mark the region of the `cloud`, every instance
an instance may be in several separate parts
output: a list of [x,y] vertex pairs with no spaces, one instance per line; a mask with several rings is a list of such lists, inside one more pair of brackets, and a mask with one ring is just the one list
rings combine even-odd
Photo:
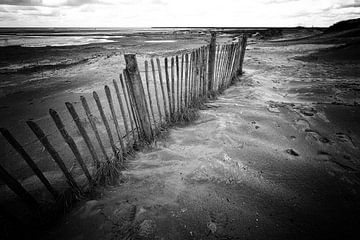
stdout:
[[264,2],[267,4],[285,3],[297,1],[301,1],[299,0],[265,0]]
[[[0,16],[6,20],[0,21],[0,26],[44,26],[53,27],[58,26],[71,27],[140,27],[163,26],[237,26],[242,27],[295,26],[301,24],[307,26],[328,26],[337,21],[352,18],[359,8],[360,0],[261,0],[242,1],[236,0],[220,0],[216,1],[202,0],[0,0]],[[12,18],[7,22],[5,16]]]
[[339,6],[339,8],[359,8],[360,7],[360,3],[355,3],[353,4],[347,4]]
[[167,5],[167,2],[165,2],[162,0],[154,0],[150,3],[160,5]]
[[79,6],[87,4],[91,4],[100,3],[102,2],[99,0],[0,0],[0,5],[10,5],[29,6]]

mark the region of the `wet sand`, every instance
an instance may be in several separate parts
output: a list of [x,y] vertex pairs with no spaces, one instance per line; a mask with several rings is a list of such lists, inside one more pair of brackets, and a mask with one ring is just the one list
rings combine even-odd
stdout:
[[124,172],[126,181],[119,186],[105,189],[101,198],[81,203],[50,235],[47,239],[122,239],[128,237],[148,239],[356,239],[359,233],[360,199],[359,159],[360,147],[359,73],[353,69],[359,69],[359,63],[348,63],[308,62],[297,60],[296,56],[306,55],[331,46],[327,45],[295,44],[284,45],[276,43],[250,41],[245,61],[244,74],[237,83],[216,100],[206,104],[206,108],[200,111],[200,118],[188,126],[171,129],[165,139],[159,139],[152,148],[138,153],[136,157],[128,162],[128,170]]

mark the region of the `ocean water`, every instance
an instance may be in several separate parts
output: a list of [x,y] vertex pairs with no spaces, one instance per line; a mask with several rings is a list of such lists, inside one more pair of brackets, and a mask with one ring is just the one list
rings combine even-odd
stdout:
[[115,39],[124,37],[124,35],[129,36],[136,34],[147,34],[172,31],[169,29],[136,28],[84,28],[0,28],[0,47],[14,46],[29,47],[57,47],[62,46],[83,45],[95,43],[102,43],[115,42]]
[[[0,98],[22,91],[35,88],[37,83],[45,84],[52,82],[59,81],[59,79],[54,77],[59,70],[69,69],[64,74],[76,74],[75,66],[90,64],[104,58],[110,57],[116,54],[128,52],[145,53],[149,54],[153,53],[166,52],[187,48],[194,42],[193,40],[198,38],[200,29],[193,30],[196,34],[189,34],[190,29],[154,28],[62,28],[0,28]],[[206,30],[204,29],[202,36],[204,36]]]
[[[109,40],[107,36],[97,36],[93,37],[87,36],[18,36],[0,35],[0,47],[12,46],[31,47],[56,47],[63,46],[84,45],[94,43],[99,43],[114,42],[114,40]],[[117,36],[120,37],[122,36]]]
[[[50,68],[54,66],[62,66],[71,65],[82,62],[94,57],[99,52],[99,48],[110,49],[108,48],[119,49],[133,45],[159,43],[172,43],[177,41],[173,39],[162,39],[160,35],[170,33],[171,29],[132,28],[102,28],[98,29],[82,28],[0,28],[0,74],[9,74],[23,72],[27,73]],[[0,85],[9,84],[0,78]],[[89,50],[93,47],[94,51]],[[90,52],[94,53],[91,56]]]
[[95,29],[87,28],[0,28],[0,47],[12,46],[31,47],[57,47],[62,46],[83,45],[95,43],[103,43],[112,42],[116,41],[109,38],[120,38],[124,36],[142,32],[145,33],[157,32],[159,30],[143,28],[115,28],[111,29],[105,28]]

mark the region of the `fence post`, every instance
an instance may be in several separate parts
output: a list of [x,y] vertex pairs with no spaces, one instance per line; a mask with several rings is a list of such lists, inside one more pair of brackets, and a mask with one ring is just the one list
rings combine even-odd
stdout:
[[50,143],[47,137],[41,128],[34,122],[29,120],[30,121],[26,121],[27,124],[34,133],[39,140],[57,164],[62,171],[69,185],[74,191],[79,193],[82,194],[81,190],[70,173],[66,167],[66,166],[59,154]]
[[49,113],[54,121],[56,126],[64,139],[64,140],[68,145],[72,151],[75,157],[83,171],[89,182],[89,183],[93,185],[94,183],[92,178],[82,157],[78,148],[73,139],[68,133],[60,117],[56,111],[52,109],[49,109]]
[[239,75],[242,75],[243,65],[243,64],[245,53],[247,42],[247,36],[244,34],[242,38],[241,47],[240,65],[239,70]]
[[129,89],[133,92],[134,100],[135,105],[139,114],[139,119],[142,126],[143,134],[146,141],[151,142],[152,138],[153,138],[152,134],[151,125],[147,116],[148,111],[147,110],[146,100],[143,88],[142,87],[141,77],[139,71],[137,62],[135,54],[125,54],[126,70],[129,76],[128,83],[131,87]]
[[95,122],[94,117],[90,111],[90,109],[85,97],[84,96],[80,96],[81,101],[86,114],[96,138],[103,154],[106,159],[106,161],[110,161],[103,144],[97,127]]
[[213,90],[214,74],[215,61],[216,49],[216,34],[215,32],[211,32],[211,40],[209,48],[208,68],[208,90],[210,94]]
[[87,146],[92,157],[96,168],[98,168],[100,167],[100,163],[97,154],[91,141],[76,111],[72,104],[69,102],[65,102],[65,104],[76,125]]

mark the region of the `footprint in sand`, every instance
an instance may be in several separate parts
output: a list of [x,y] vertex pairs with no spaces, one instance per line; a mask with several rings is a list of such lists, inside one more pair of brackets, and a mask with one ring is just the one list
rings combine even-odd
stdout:
[[[317,155],[316,159],[325,162],[329,162],[333,164],[333,169],[335,170],[340,168],[342,172],[343,171],[352,172],[357,171],[356,167],[350,162],[348,161],[350,160],[344,157],[344,159],[337,159],[335,158],[330,154],[324,151],[319,150],[317,153]],[[333,172],[330,172],[328,173],[333,174]]]
[[341,132],[337,132],[336,134],[336,138],[338,141],[349,145],[353,148],[355,148],[355,146],[352,139],[349,135],[346,134]]
[[300,127],[300,129],[304,131],[304,130],[309,128],[310,126],[309,122],[305,119],[297,119],[296,121],[296,125]]
[[312,137],[312,139],[314,139],[316,141],[323,143],[331,143],[329,139],[325,137],[324,137],[318,132],[309,128],[304,130],[307,134],[307,135]]
[[299,156],[299,155],[295,150],[291,149],[288,149],[284,151],[290,155],[295,156]]
[[317,158],[315,159],[322,161],[330,161],[331,159],[331,155],[329,153],[319,150],[317,153]]
[[255,127],[255,129],[259,129],[260,127],[257,125],[254,124],[256,124],[256,121],[253,121],[250,123],[256,126]]
[[308,107],[305,107],[300,109],[300,113],[305,116],[311,117],[315,115],[317,112],[314,108],[310,107],[312,108]]

